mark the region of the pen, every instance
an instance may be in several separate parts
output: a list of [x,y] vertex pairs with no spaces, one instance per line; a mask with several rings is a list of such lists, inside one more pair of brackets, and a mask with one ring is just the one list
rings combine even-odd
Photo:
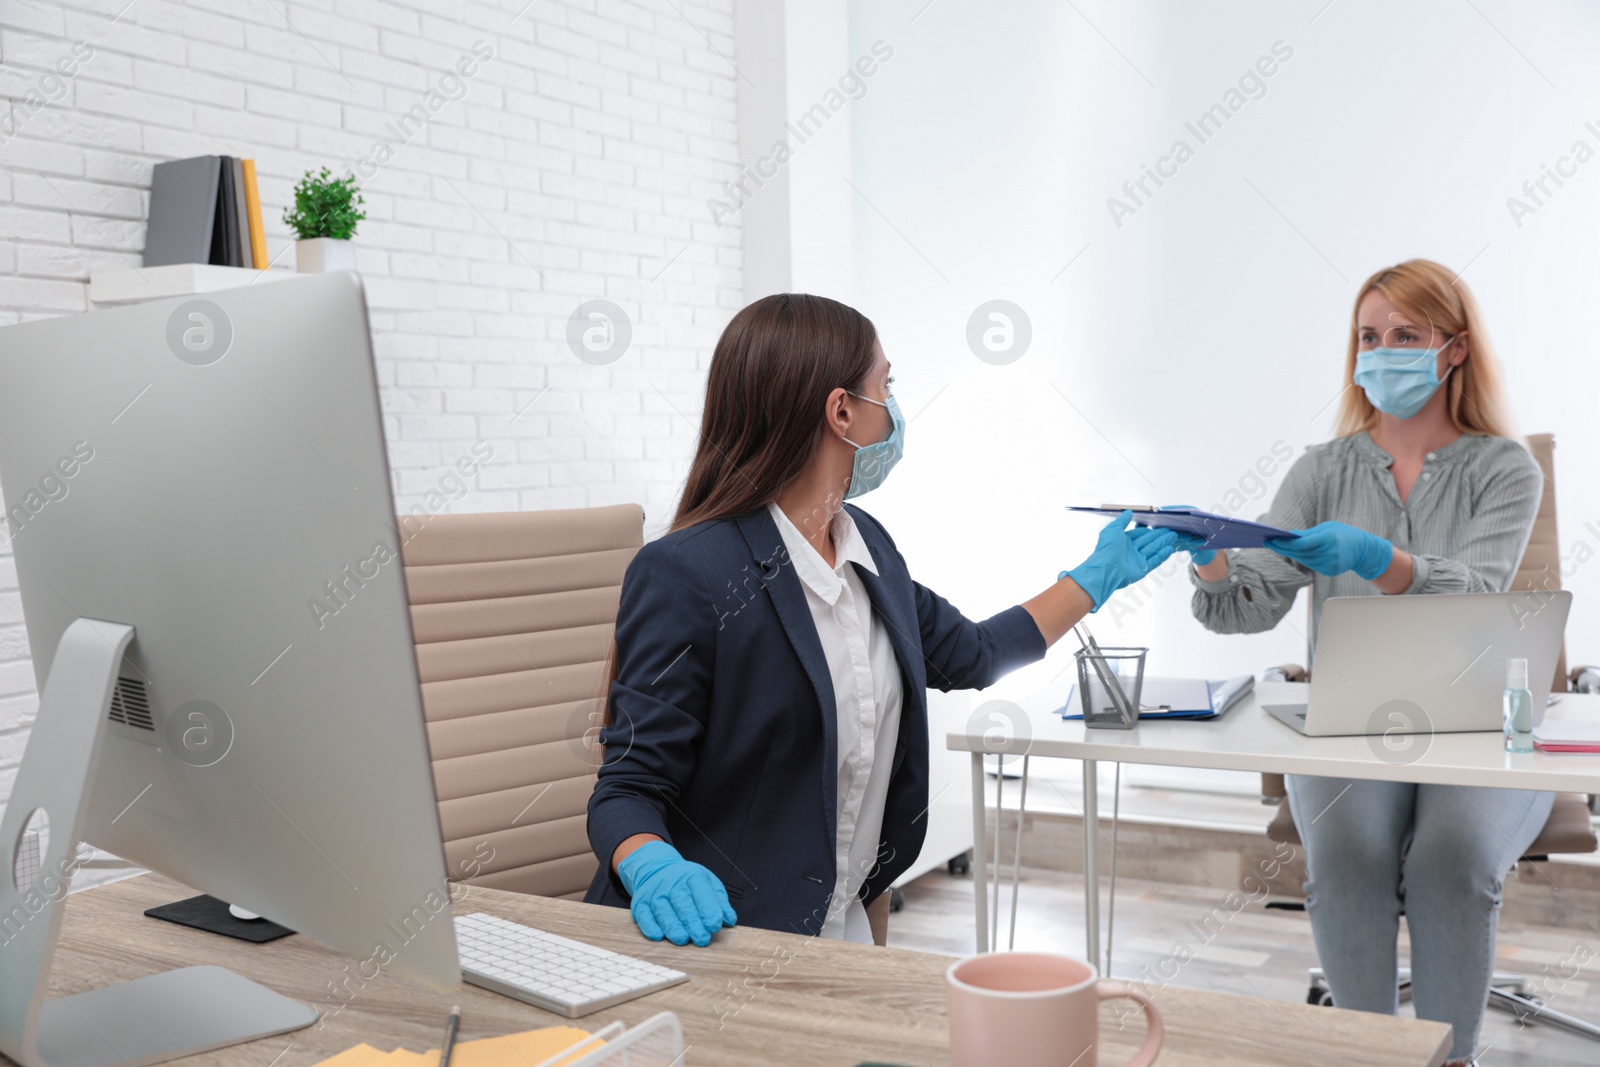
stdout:
[[1095,639],[1086,622],[1080,622],[1075,627],[1081,631],[1080,638],[1092,654],[1100,655],[1100,649]]
[[[1107,690],[1107,697],[1111,699],[1116,710],[1136,718],[1138,713],[1136,709],[1130,709],[1130,702],[1111,673],[1108,665],[1104,662],[1103,653],[1085,623],[1081,622],[1073,626],[1073,630],[1089,659],[1090,664]],[[1083,697],[1085,720],[1087,724],[1088,718],[1087,693]]]
[[447,1020],[438,1063],[438,1067],[449,1067],[450,1062],[460,1023],[461,1006],[453,1006]]

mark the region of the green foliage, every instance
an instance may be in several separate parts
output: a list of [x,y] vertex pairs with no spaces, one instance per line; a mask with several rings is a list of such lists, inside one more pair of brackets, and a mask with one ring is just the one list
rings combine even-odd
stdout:
[[364,203],[354,175],[335,180],[327,168],[323,167],[318,175],[307,172],[295,189],[293,209],[285,209],[283,220],[303,240],[322,237],[348,239],[354,235],[357,223],[367,216],[361,208]]

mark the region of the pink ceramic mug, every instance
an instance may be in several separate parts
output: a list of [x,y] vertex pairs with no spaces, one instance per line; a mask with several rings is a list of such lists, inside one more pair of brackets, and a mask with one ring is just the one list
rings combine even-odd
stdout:
[[1139,1002],[1147,1021],[1147,1037],[1128,1067],[1148,1067],[1159,1053],[1164,1034],[1161,1015],[1147,994],[1117,981],[1100,981],[1093,965],[1070,957],[1047,953],[1011,952],[977,955],[957,961],[947,971],[948,1012],[954,1067],[1097,1067],[1099,1002],[1111,998],[1130,998]]

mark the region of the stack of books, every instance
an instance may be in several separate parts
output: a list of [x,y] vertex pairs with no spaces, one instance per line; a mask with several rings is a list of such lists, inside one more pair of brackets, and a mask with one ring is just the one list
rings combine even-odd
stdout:
[[197,263],[267,270],[268,262],[254,159],[209,155],[155,164],[151,189],[150,214],[143,260],[144,267]]

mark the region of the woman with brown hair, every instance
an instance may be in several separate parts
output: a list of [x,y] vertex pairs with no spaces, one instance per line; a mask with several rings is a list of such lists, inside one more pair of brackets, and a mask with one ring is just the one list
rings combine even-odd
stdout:
[[[1218,634],[1270,630],[1288,613],[1301,586],[1312,585],[1310,649],[1315,650],[1320,609],[1329,596],[1474,593],[1507,591],[1531,532],[1543,489],[1541,470],[1523,445],[1510,436],[1495,359],[1475,300],[1460,279],[1439,264],[1417,258],[1376,272],[1357,290],[1335,439],[1309,449],[1289,470],[1263,522],[1304,533],[1298,538],[1268,541],[1269,548],[1215,552],[1193,538],[1180,544],[1192,551],[1195,616]],[[1307,903],[1317,951],[1336,1006],[1392,1014],[1397,1011],[1397,935],[1402,902],[1410,936],[1412,993],[1418,1017],[1449,1022],[1455,1030],[1451,1064],[1466,1063],[1472,1054],[1489,989],[1503,876],[1542,828],[1551,808],[1553,793],[1289,775],[1287,781],[1292,813],[1307,853]]]
[[645,937],[701,945],[737,918],[749,925],[865,942],[873,939],[867,910],[920,852],[929,800],[926,689],[983,688],[1012,669],[1043,657],[1047,647],[1118,589],[1144,576],[1174,550],[1175,534],[1129,527],[1126,513],[1103,529],[1091,557],[1033,598],[978,623],[911,578],[895,543],[875,519],[847,500],[879,486],[901,455],[905,434],[886,359],[871,322],[854,309],[820,296],[781,294],[760,299],[735,315],[720,338],[711,361],[698,446],[670,533],[643,546],[627,570],[621,592],[601,766],[589,806],[588,834],[601,865],[586,899],[629,908]]

